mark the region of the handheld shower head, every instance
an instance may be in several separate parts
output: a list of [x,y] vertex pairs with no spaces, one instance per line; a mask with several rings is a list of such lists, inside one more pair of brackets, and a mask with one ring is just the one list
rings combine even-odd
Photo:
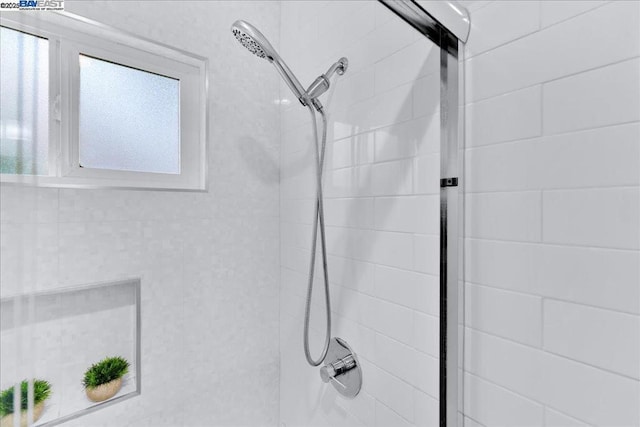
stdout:
[[247,22],[242,20],[237,20],[231,27],[232,32],[239,42],[252,53],[273,63],[276,68],[295,95],[303,105],[307,105],[308,99],[305,91],[299,81],[269,42],[267,38],[256,28]]

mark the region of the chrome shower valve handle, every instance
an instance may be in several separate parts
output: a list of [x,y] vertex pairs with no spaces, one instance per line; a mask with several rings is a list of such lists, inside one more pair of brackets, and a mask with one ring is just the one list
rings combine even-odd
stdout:
[[325,364],[320,370],[320,375],[323,382],[327,383],[332,382],[336,390],[342,395],[349,398],[353,398],[359,393],[362,383],[362,373],[356,355],[344,340],[334,337],[331,341],[327,355],[325,359]]
[[326,363],[320,370],[320,375],[323,382],[328,383],[329,381],[333,381],[343,388],[347,389],[347,386],[338,380],[339,376],[356,367],[356,361],[353,355],[349,355],[345,357],[332,362]]

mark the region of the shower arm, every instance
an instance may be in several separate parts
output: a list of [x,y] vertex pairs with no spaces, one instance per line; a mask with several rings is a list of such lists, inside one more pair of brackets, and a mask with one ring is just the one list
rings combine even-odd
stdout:
[[318,97],[327,91],[330,86],[330,78],[336,73],[339,75],[343,75],[348,66],[348,58],[342,57],[332,65],[325,73],[320,76],[310,85],[305,94],[315,107],[317,111],[321,112],[323,110],[323,106],[318,99]]

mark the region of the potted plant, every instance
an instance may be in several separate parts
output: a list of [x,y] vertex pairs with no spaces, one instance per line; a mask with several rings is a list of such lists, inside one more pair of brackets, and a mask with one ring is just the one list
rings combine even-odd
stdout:
[[[34,395],[33,404],[33,422],[36,422],[41,416],[44,410],[45,400],[51,395],[51,386],[49,382],[43,380],[33,379],[33,386]],[[0,392],[0,427],[13,427],[14,423],[14,386]],[[20,427],[27,427],[28,388],[28,382],[25,380],[21,382],[20,393]]]
[[100,402],[108,399],[114,396],[120,389],[122,385],[122,377],[128,372],[129,362],[125,359],[121,357],[108,357],[91,366],[84,374],[83,383],[87,396],[91,401]]

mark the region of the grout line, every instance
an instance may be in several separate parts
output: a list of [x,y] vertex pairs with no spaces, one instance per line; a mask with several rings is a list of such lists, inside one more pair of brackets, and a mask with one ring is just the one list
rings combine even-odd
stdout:
[[[530,143],[536,140],[541,140],[548,139],[560,136],[564,136],[572,134],[578,134],[592,132],[609,128],[625,127],[640,123],[639,119],[630,121],[608,124],[593,127],[577,129],[573,130],[549,134],[543,134],[538,136],[492,142],[490,143],[466,147],[464,150],[468,152],[472,152],[481,149],[505,145],[507,144]],[[432,154],[438,154],[437,152]]]
[[539,105],[540,111],[540,134],[539,136],[541,137],[545,135],[545,129],[544,124],[545,126],[544,115],[544,92],[545,92],[544,88],[544,84],[540,84],[540,101]]
[[545,191],[543,188],[540,192],[540,241],[541,243],[545,241],[544,234],[544,195]]
[[468,196],[469,195],[498,194],[503,193],[523,193],[536,191],[555,192],[580,191],[607,190],[612,190],[616,189],[621,190],[635,190],[640,188],[640,183],[638,184],[614,184],[598,186],[572,187],[565,187],[553,188],[549,187],[521,189],[513,188],[515,189],[491,190],[471,191],[467,191]]
[[[608,1],[591,9],[583,11],[577,14],[553,23],[544,27],[542,27],[542,20],[541,23],[541,28],[542,30],[553,27],[554,26],[565,23],[573,19],[578,17],[596,10],[609,4],[613,3],[613,1],[612,0],[608,0]],[[541,17],[542,19],[542,15],[541,13]]]
[[513,89],[486,97],[474,100],[467,105],[473,104],[488,100],[517,91],[529,88],[542,84],[542,85],[577,76],[586,73],[594,71],[611,66],[615,66],[628,61],[633,61],[639,59],[640,55],[634,55],[621,59],[615,60],[615,61],[588,68],[546,80],[536,82],[522,87],[518,87]]
[[544,242],[527,241],[490,238],[474,236],[464,236],[465,239],[488,242],[507,243],[524,245],[549,246],[553,247],[572,248],[603,250],[624,252],[631,253],[636,253],[640,251],[640,249],[632,248],[622,248],[586,245],[568,243],[552,242],[548,241]]
[[[478,333],[482,334],[504,341],[506,341],[514,345],[524,347],[531,350],[549,355],[568,361],[592,368],[602,372],[632,381],[638,383],[639,379],[617,372],[609,370],[609,369],[594,365],[587,362],[572,358],[568,356],[555,353],[547,349],[536,347],[530,345],[497,335],[494,333],[472,327],[468,325],[464,325],[464,327]],[[465,371],[466,372],[472,372],[470,371]]]
[[573,415],[567,414],[569,413],[564,412],[564,410],[559,410],[551,406],[545,404],[544,407],[545,417],[545,421],[546,419],[547,410],[551,410],[580,423],[584,424],[584,426],[582,427],[594,427],[594,425],[578,419]]
[[488,288],[493,290],[497,290],[509,293],[518,294],[532,297],[536,297],[546,301],[560,302],[566,304],[577,305],[593,309],[606,311],[617,314],[627,315],[635,317],[640,317],[640,312],[631,312],[618,309],[590,304],[549,295],[541,294],[537,294],[527,291],[508,288],[503,288],[496,285],[482,283],[475,281],[467,281],[464,285],[472,285],[472,286]]
[[[592,9],[587,10],[560,21],[554,23],[545,27],[542,26],[542,13],[540,10],[539,19],[539,26],[538,30],[534,31],[523,36],[520,36],[507,42],[501,44],[490,49],[468,57],[468,59],[475,58],[493,51],[500,48],[521,40],[534,34],[542,32],[547,30],[560,24],[566,23],[574,19],[583,15],[594,11],[610,3],[605,3]],[[471,17],[472,23],[473,21],[473,17]],[[541,2],[540,5],[541,8]]]
[[[564,414],[564,412],[556,409],[548,404],[534,398],[526,395],[519,391],[514,390],[501,384],[494,381],[479,374],[468,371],[463,367],[463,374],[469,374],[481,379],[486,382],[492,385],[506,390],[524,399],[528,400],[537,404],[543,407],[543,409],[548,407],[553,410]],[[571,416],[571,417],[590,426],[591,424],[585,422],[577,419],[575,416]]]
[[545,349],[545,306],[547,299],[546,297],[542,297],[540,303],[540,329],[541,333],[540,340],[540,347],[541,349]]
[[[504,47],[512,43],[522,40],[542,31],[540,27],[538,29],[516,36],[516,37],[485,50],[475,53],[468,55],[470,53],[466,47],[465,50],[466,56],[465,61],[471,60],[478,57],[496,50],[502,47]],[[473,17],[472,20],[473,23]]]

